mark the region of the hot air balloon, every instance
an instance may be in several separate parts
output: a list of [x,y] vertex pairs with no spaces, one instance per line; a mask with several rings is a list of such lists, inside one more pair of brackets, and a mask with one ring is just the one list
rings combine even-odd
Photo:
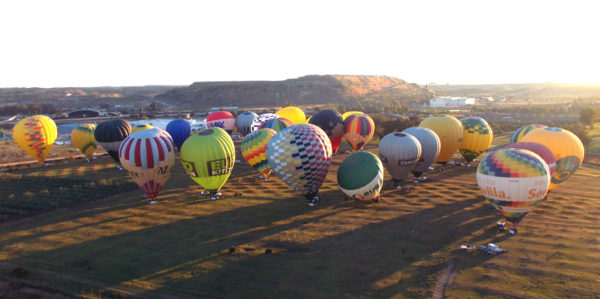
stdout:
[[272,171],[268,163],[266,153],[268,144],[272,137],[277,133],[272,129],[262,129],[249,133],[241,143],[241,151],[242,155],[247,162],[262,174],[267,182],[268,178]]
[[309,124],[296,124],[281,131],[271,138],[267,148],[267,159],[271,168],[279,178],[292,188],[304,194],[310,206],[318,204],[318,191],[326,176],[330,166],[332,153],[329,139],[323,130],[316,126]]
[[183,143],[190,136],[191,130],[191,126],[189,122],[183,119],[176,119],[167,123],[166,130],[171,136],[174,143],[176,147],[180,150]]
[[337,177],[338,184],[343,193],[356,200],[378,200],[383,184],[384,176],[384,172],[382,163],[377,156],[369,152],[364,151],[351,154],[342,161],[338,170]]
[[297,107],[291,106],[280,109],[275,114],[281,117],[282,117],[286,118],[290,120],[295,124],[307,123],[306,122],[306,117],[304,111]]
[[362,115],[366,114],[360,111],[347,111],[342,114],[342,119],[345,121],[347,117],[354,114]]
[[345,130],[344,135],[345,138],[351,146],[354,151],[362,150],[367,143],[372,139],[374,133],[375,127],[373,120],[369,116],[365,114],[360,115],[358,114],[353,114],[348,116],[344,122],[344,126]]
[[548,166],[541,157],[530,151],[522,149],[500,149],[489,154],[479,163],[476,176],[478,184],[485,198],[499,211],[501,215],[514,224],[514,233],[518,224],[546,195],[550,182],[550,176]]
[[149,129],[154,128],[152,125],[148,124],[141,124],[133,126],[132,125],[131,133],[134,133]]
[[441,144],[439,138],[435,132],[427,128],[419,127],[411,127],[404,130],[403,132],[411,135],[415,137],[419,142],[421,146],[421,156],[419,160],[411,171],[415,177],[420,177],[424,171],[428,169],[430,166],[436,159],[440,151]]
[[517,142],[519,143],[510,144],[504,148],[508,148],[523,149],[528,150],[538,155],[545,161],[549,168],[550,174],[552,176],[556,166],[556,161],[554,155],[551,150],[547,147],[539,143],[529,142]]
[[331,141],[333,153],[336,153],[340,144],[345,131],[344,128],[344,122],[342,117],[339,112],[332,110],[323,110],[318,112],[310,118],[309,123],[317,126],[324,130]]
[[237,116],[235,123],[237,129],[243,137],[244,136],[248,135],[251,131],[251,129],[252,121],[259,116],[257,114],[253,112],[252,112],[248,111],[244,112]]
[[409,134],[400,132],[396,132],[385,135],[380,142],[378,152],[383,164],[391,175],[394,182],[397,188],[399,187],[400,183],[414,167],[419,160],[422,152],[420,142],[413,136]]
[[119,147],[121,143],[127,136],[131,134],[131,127],[127,121],[120,119],[113,119],[115,120],[106,121],[98,124],[94,132],[94,136],[96,140],[107,152],[119,166],[120,169]]
[[492,129],[486,121],[480,117],[468,116],[470,117],[461,118],[460,121],[463,127],[463,138],[459,148],[459,151],[468,163],[472,161],[482,153],[488,149],[492,142],[493,138],[493,133]]
[[122,141],[119,150],[120,161],[122,166],[147,196],[149,202],[154,203],[158,194],[172,173],[175,161],[175,151],[173,142],[171,136],[164,130],[157,128],[151,128],[131,134]]
[[94,136],[94,132],[96,125],[92,124],[83,124],[73,129],[71,133],[71,140],[73,145],[90,160],[93,156],[94,152],[96,149],[98,144]]
[[280,116],[275,114],[269,113],[264,113],[266,114],[262,114],[257,117],[252,121],[250,129],[251,132],[258,130],[261,125],[266,122],[273,119],[279,118]]
[[230,112],[226,111],[217,111],[209,114],[206,119],[207,127],[209,128],[213,127],[217,127],[222,129],[226,131],[230,135],[231,135],[235,126],[235,118]]
[[511,135],[509,143],[511,144],[519,142],[521,142],[523,137],[530,132],[535,129],[540,128],[545,128],[548,126],[536,124],[531,124],[533,125],[528,125],[521,127],[514,131],[515,132]]
[[549,190],[553,190],[559,184],[567,180],[582,164],[584,157],[584,146],[578,137],[568,130],[552,127],[534,129],[522,138],[522,142],[530,142],[539,143],[545,146],[552,151],[556,162],[556,166],[551,179]]
[[23,151],[43,164],[52,147],[58,135],[56,124],[50,117],[43,115],[34,115],[21,120],[13,127],[12,134],[14,141]]
[[440,152],[436,160],[439,164],[445,165],[458,149],[462,141],[463,135],[463,130],[461,122],[453,116],[447,115],[441,115],[439,116],[429,116],[420,123],[419,127],[424,127],[430,129],[436,133],[440,140]]
[[211,196],[211,200],[215,200],[220,195],[219,190],[226,182],[234,166],[235,158],[235,153],[234,144],[228,133],[222,129],[217,127],[213,127],[201,131],[189,137],[184,143],[181,149],[181,162],[184,169],[189,176],[198,184],[207,190]]
[[266,128],[275,130],[277,132],[294,124],[292,121],[286,118],[282,117],[279,118],[273,119],[272,119],[263,123],[259,126],[259,129],[266,129]]

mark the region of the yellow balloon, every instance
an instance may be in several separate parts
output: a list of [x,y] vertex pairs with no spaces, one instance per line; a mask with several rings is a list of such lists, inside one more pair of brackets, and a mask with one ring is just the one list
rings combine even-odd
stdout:
[[286,118],[290,120],[295,124],[306,123],[306,118],[305,114],[300,108],[292,106],[290,106],[281,109],[274,114],[278,115],[278,116]]
[[132,129],[131,133],[134,133],[142,131],[153,128],[153,126],[148,124],[141,124],[139,125],[133,126]]
[[449,115],[440,115],[438,116],[429,116],[420,123],[419,127],[427,128],[435,132],[438,136],[440,140],[440,146],[441,144],[440,152],[435,162],[445,165],[458,149],[463,139],[463,127],[460,121],[454,117]]
[[552,127],[547,128],[541,128],[535,129],[523,137],[521,142],[533,142],[541,144],[545,146],[553,152],[556,162],[556,166],[551,179],[549,190],[553,190],[559,184],[567,180],[582,164],[584,157],[584,146],[578,137],[568,130]]
[[96,140],[94,136],[94,131],[96,126],[93,124],[83,124],[73,129],[71,133],[71,140],[73,145],[77,148],[88,158],[92,158],[93,154],[96,149],[98,145]]
[[347,117],[353,114],[365,115],[363,114],[365,113],[358,111],[349,111],[342,114],[343,121],[344,119],[345,121]]
[[12,133],[15,143],[24,151],[31,156],[35,158],[42,164],[51,150],[58,135],[56,124],[50,117],[43,115],[35,115],[23,119],[14,126]]
[[469,163],[482,153],[488,149],[492,142],[493,138],[493,130],[485,120],[479,117],[469,116],[470,117],[461,118],[460,120],[463,126],[463,139],[459,149],[460,152]]

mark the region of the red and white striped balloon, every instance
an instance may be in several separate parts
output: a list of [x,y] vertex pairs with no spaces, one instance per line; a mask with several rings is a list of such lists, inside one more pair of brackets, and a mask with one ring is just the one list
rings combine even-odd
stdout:
[[156,128],[146,130],[134,133],[125,138],[121,144],[119,150],[119,155],[122,166],[132,178],[148,196],[149,201],[153,201],[170,176],[174,166],[175,159],[174,144],[170,135],[164,130]]

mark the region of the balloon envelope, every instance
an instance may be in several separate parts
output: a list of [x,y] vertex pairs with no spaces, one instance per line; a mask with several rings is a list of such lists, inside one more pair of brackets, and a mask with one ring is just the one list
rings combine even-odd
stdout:
[[277,132],[294,124],[291,120],[288,119],[283,117],[279,117],[279,118],[272,119],[267,121],[263,123],[259,126],[259,129],[272,129],[276,131]]
[[500,213],[504,217],[509,221],[518,224],[546,195],[550,181],[549,169],[547,165],[541,157],[530,151],[522,149],[500,149],[489,154],[479,163],[476,176],[478,185],[482,191],[484,196]]
[[411,127],[404,130],[403,132],[409,134],[413,136],[418,140],[421,145],[421,156],[418,161],[415,165],[411,172],[417,177],[421,176],[422,173],[429,168],[431,164],[435,161],[440,151],[441,144],[439,138],[435,132],[427,128],[419,127]]
[[191,126],[189,122],[183,119],[176,119],[169,122],[166,127],[166,131],[171,135],[173,142],[178,149],[180,149],[183,143],[190,136],[191,130]]
[[337,175],[338,184],[343,193],[352,198],[358,200],[370,200],[378,197],[383,185],[384,175],[383,165],[379,158],[370,152],[363,151],[354,153],[345,158],[340,165]]
[[121,143],[127,136],[131,134],[131,127],[127,121],[120,119],[113,119],[115,120],[106,121],[99,124],[94,131],[94,136],[96,140],[107,152],[113,159],[116,163],[120,164],[119,152],[119,147]]
[[141,125],[136,125],[132,127],[131,133],[134,133],[149,129],[153,128],[153,126],[149,124],[139,124]]
[[262,114],[257,117],[252,121],[250,131],[252,132],[258,130],[261,125],[266,122],[273,119],[279,118],[280,116],[275,114],[269,113],[264,113],[266,114]]
[[522,138],[522,142],[530,142],[539,143],[545,146],[552,151],[556,162],[556,166],[552,176],[551,183],[549,189],[552,190],[565,181],[581,166],[584,158],[584,146],[578,137],[568,130],[552,127],[540,128],[531,131]]
[[378,152],[383,164],[390,174],[395,182],[400,182],[406,177],[409,171],[411,171],[419,160],[421,155],[421,144],[415,137],[409,134],[400,132],[396,132],[385,135],[380,142]]
[[440,153],[435,161],[444,165],[450,160],[461,144],[463,136],[463,130],[461,122],[453,116],[447,115],[441,115],[439,116],[429,116],[421,122],[419,126],[430,129],[436,133],[440,140]]
[[550,149],[542,144],[538,143],[530,142],[517,142],[519,143],[510,144],[504,148],[508,148],[523,149],[528,150],[538,155],[545,161],[549,168],[550,173],[551,177],[556,167],[556,161],[554,155]]
[[488,149],[492,142],[493,138],[493,133],[492,129],[486,121],[480,117],[468,116],[470,117],[461,118],[460,121],[463,127],[463,138],[460,146],[459,151],[468,162],[472,161],[482,153]]
[[155,199],[157,195],[171,175],[175,161],[175,156],[174,145],[170,135],[164,130],[157,128],[151,128],[131,134],[124,139],[121,144],[119,150],[119,154],[121,165],[128,173],[132,179],[148,196],[149,201]]
[[548,126],[536,124],[531,124],[533,125],[528,125],[521,127],[514,131],[510,138],[509,144],[510,143],[511,144],[519,142],[521,142],[524,136],[535,129],[540,128],[545,128]]
[[93,124],[83,124],[73,129],[71,133],[71,140],[73,145],[78,148],[80,152],[84,154],[88,159],[93,157],[94,152],[96,149],[98,144],[94,136],[94,131],[96,126]]
[[360,111],[347,111],[342,114],[342,119],[345,121],[347,117],[354,114],[362,115],[366,114]]
[[310,117],[308,123],[315,125],[321,128],[326,133],[329,138],[332,145],[332,150],[335,154],[339,146],[342,138],[344,134],[344,122],[342,117],[339,112],[332,110],[322,110]]
[[55,122],[50,117],[43,115],[34,115],[21,120],[13,127],[12,134],[14,142],[26,153],[43,164],[46,158],[53,146],[58,134],[57,128]]
[[235,118],[230,112],[226,111],[217,111],[209,114],[206,119],[207,126],[208,128],[215,127],[221,128],[231,135],[235,126]]
[[237,116],[235,123],[237,129],[243,137],[247,135],[251,132],[251,128],[252,122],[258,116],[255,112],[246,111]]
[[224,185],[233,169],[235,160],[235,153],[234,144],[228,133],[222,129],[217,127],[213,127],[201,131],[189,137],[184,143],[180,152],[182,166],[188,175],[198,184],[207,190],[214,194]]
[[357,114],[352,114],[345,119],[344,124],[345,130],[344,137],[355,151],[363,149],[366,144],[371,140],[374,134],[375,126],[374,122],[368,115],[364,114],[361,115]]
[[268,163],[266,153],[268,144],[271,139],[276,133],[273,129],[261,129],[248,134],[241,143],[241,149],[242,155],[247,162],[262,174],[264,178],[268,178],[272,171]]
[[297,107],[291,106],[280,109],[275,114],[288,119],[292,121],[295,125],[296,124],[306,123],[306,117],[304,111]]
[[272,137],[267,147],[267,159],[271,168],[279,178],[289,186],[305,195],[306,199],[311,199],[318,194],[318,191],[326,176],[330,166],[332,153],[329,139],[323,130],[316,126],[309,124],[296,124],[281,131]]

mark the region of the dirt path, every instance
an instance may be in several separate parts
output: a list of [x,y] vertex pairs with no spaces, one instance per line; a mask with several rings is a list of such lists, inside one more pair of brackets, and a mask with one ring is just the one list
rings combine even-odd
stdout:
[[444,294],[446,289],[451,285],[453,280],[457,273],[453,262],[450,261],[447,268],[444,271],[435,286],[432,297],[434,299],[440,299],[444,298]]

